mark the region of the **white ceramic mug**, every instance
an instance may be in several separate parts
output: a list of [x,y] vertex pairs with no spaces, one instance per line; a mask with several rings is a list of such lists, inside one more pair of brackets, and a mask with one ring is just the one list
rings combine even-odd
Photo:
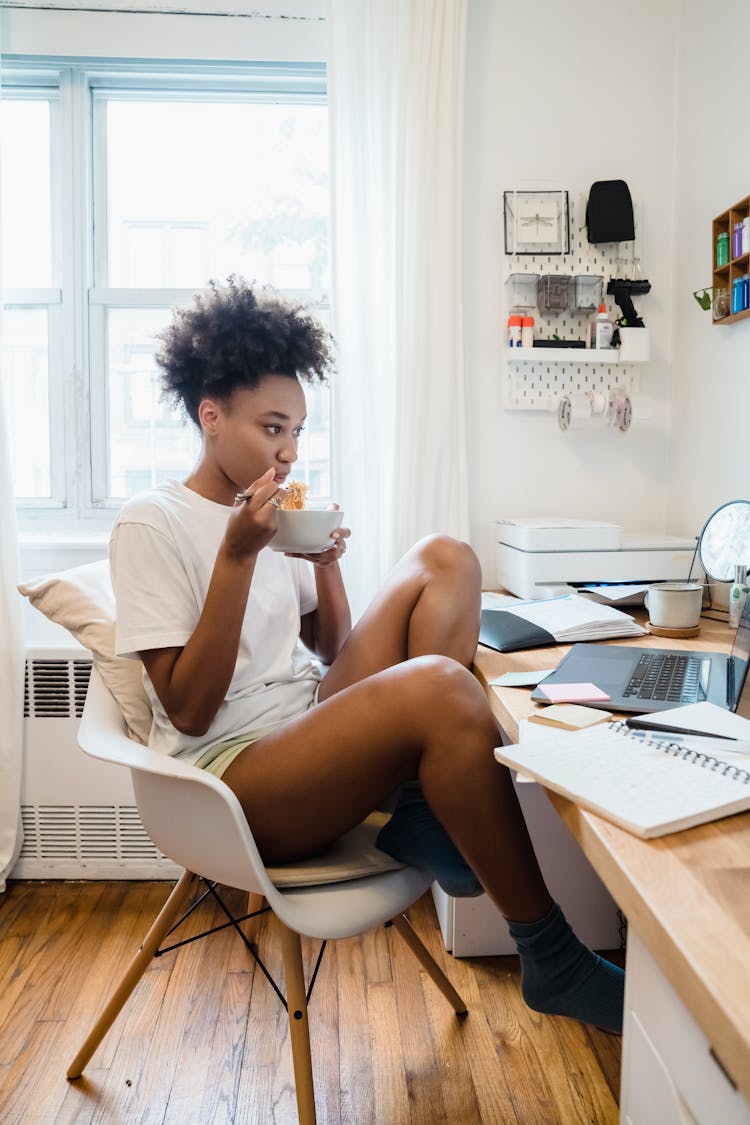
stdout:
[[690,582],[667,581],[650,585],[644,599],[649,612],[650,623],[657,628],[674,629],[691,629],[699,624],[703,595],[703,587],[700,583]]

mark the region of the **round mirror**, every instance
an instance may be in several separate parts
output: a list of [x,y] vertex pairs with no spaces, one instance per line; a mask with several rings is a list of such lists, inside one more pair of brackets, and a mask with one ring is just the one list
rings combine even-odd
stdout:
[[728,582],[733,580],[735,575],[735,565],[739,563],[750,567],[750,501],[739,500],[729,502],[720,507],[709,517],[704,526],[699,539],[699,556],[701,564],[707,576],[716,580]]

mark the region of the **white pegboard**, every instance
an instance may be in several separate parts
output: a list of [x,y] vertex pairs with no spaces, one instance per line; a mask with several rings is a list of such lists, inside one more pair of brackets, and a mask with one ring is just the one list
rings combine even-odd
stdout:
[[[504,409],[558,411],[561,400],[589,394],[608,399],[617,391],[633,396],[640,391],[638,367],[631,363],[621,363],[616,351],[609,357],[600,352],[574,349],[546,350],[504,349]],[[606,295],[606,286],[611,277],[637,277],[640,268],[638,245],[638,210],[635,206],[636,242],[620,244],[590,244],[587,239],[585,221],[586,197],[569,194],[570,253],[563,255],[505,255],[505,279],[514,274],[548,274],[601,276],[610,318],[614,320],[620,311]],[[591,313],[569,309],[559,314],[540,314],[537,307],[534,311],[536,336],[552,337],[554,332],[561,340],[582,339],[588,328]],[[511,309],[510,287],[506,284],[503,326]]]
[[[579,398],[585,394],[599,401],[603,395],[607,404],[619,390],[633,398],[640,390],[638,368],[635,364],[603,361],[597,355],[594,361],[568,358],[583,354],[574,350],[567,350],[562,358],[553,360],[536,360],[532,362],[517,359],[506,351],[505,361],[506,375],[504,407],[509,410],[557,411],[562,400]],[[509,349],[513,353],[524,349]]]

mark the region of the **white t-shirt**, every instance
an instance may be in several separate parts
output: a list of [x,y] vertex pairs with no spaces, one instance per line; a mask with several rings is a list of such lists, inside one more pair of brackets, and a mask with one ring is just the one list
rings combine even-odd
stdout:
[[[205,498],[175,481],[169,481],[128,501],[119,513],[110,540],[110,563],[117,607],[115,648],[118,655],[133,656],[147,649],[184,646],[193,634],[203,608],[217,553],[232,509]],[[163,753],[197,759],[206,748],[222,740],[280,723],[305,711],[310,705],[322,673],[299,638],[301,616],[317,607],[317,593],[311,565],[265,547],[258,554],[245,612],[235,670],[227,694],[206,734],[198,737],[182,734],[171,724],[144,670],[144,683],[155,716],[148,745]]]

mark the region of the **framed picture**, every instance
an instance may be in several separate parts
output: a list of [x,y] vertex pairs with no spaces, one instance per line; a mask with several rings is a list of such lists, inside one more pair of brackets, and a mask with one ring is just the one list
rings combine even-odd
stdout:
[[517,191],[504,191],[504,213],[505,253],[510,254],[568,254],[570,250],[568,192],[563,190]]

